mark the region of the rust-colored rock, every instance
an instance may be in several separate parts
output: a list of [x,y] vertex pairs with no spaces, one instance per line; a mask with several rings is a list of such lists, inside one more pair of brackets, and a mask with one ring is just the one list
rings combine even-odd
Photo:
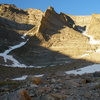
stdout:
[[27,91],[25,90],[21,90],[19,94],[20,94],[20,100],[32,100]]
[[41,78],[39,77],[34,77],[32,83],[38,85],[42,83],[43,82]]

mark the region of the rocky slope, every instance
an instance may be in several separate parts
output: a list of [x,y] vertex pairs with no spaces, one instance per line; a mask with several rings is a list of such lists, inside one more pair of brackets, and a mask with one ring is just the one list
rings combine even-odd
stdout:
[[[18,60],[21,64],[25,64],[28,66],[32,65],[33,66],[47,66],[72,62],[75,59],[82,59],[90,61],[99,63],[100,62],[99,57],[94,59],[94,58],[90,56],[94,54],[100,55],[99,52],[96,52],[97,48],[98,50],[100,45],[99,43],[94,45],[89,43],[91,39],[90,39],[89,35],[93,36],[94,41],[95,40],[100,40],[99,35],[99,14],[94,14],[90,16],[75,16],[67,14],[62,13],[58,14],[54,9],[55,8],[49,7],[44,13],[40,10],[34,9],[25,9],[25,10],[17,8],[15,5],[11,5],[4,4],[0,5],[0,51],[1,53],[8,49],[9,47],[10,46],[15,45],[22,42],[27,40],[28,39],[27,43],[23,46],[19,48],[13,49],[10,53],[9,51],[9,55],[13,55],[14,58]],[[0,63],[4,65],[4,61],[2,55],[0,58]],[[9,60],[11,62],[7,62],[6,64],[10,63],[9,66],[12,64],[14,62]],[[86,31],[88,35],[86,35],[83,34],[84,31]],[[22,38],[23,33],[27,37],[23,38]]]
[[[67,75],[71,71],[64,72],[68,70],[72,70],[71,73],[73,73],[73,70],[76,69],[76,74],[83,70],[78,68],[93,64],[92,68],[94,65],[94,70],[89,66],[88,73],[90,69],[94,72],[96,67],[96,71],[100,64],[94,64],[94,63],[100,63],[100,38],[99,27],[100,21],[99,23],[100,15],[98,14],[94,14],[90,16],[75,16],[67,14],[62,13],[58,14],[54,9],[55,8],[49,7],[44,13],[40,10],[34,9],[25,9],[25,10],[17,8],[15,5],[0,4],[0,100],[57,100],[100,100],[100,72],[97,72],[91,74],[77,75]],[[23,75],[28,76],[26,80],[10,80],[16,77],[23,76]],[[39,77],[33,76],[36,74],[44,74],[44,77]]]
[[[30,76],[25,80],[18,81],[12,80],[6,80],[0,83],[2,86],[1,88],[0,86],[1,91],[0,92],[0,100],[34,100],[100,100],[100,73],[89,74],[85,74],[81,76],[79,75],[68,75],[62,72],[56,72],[55,74],[53,73],[44,75],[43,77],[35,76]],[[5,85],[8,84],[7,86]]]

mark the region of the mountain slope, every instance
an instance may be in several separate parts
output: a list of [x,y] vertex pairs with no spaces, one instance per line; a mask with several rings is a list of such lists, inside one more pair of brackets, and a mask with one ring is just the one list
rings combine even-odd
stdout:
[[[12,45],[17,45],[24,41],[28,39],[27,43],[19,48],[14,49],[7,55],[13,55],[14,58],[18,60],[21,64],[25,64],[28,66],[32,65],[33,66],[48,66],[52,65],[72,62],[75,59],[83,59],[95,62],[96,60],[91,59],[87,59],[92,55],[92,53],[93,55],[100,45],[100,44],[98,44],[94,45],[89,43],[91,39],[90,38],[89,36],[90,34],[92,38],[93,35],[95,40],[97,36],[99,41],[100,40],[99,35],[100,34],[96,35],[99,33],[99,30],[96,30],[99,28],[99,17],[97,18],[92,17],[94,16],[94,15],[90,16],[74,16],[62,13],[59,14],[55,12],[54,8],[50,7],[44,12],[40,10],[34,9],[25,9],[27,10],[20,9],[13,5],[2,4],[4,5],[0,5],[0,23],[1,21],[0,28],[0,38],[0,44],[1,48],[2,48],[0,52],[2,52],[7,49]],[[84,36],[83,32],[85,31],[87,32]],[[95,35],[93,31],[97,31]],[[24,34],[25,38],[21,38]],[[7,42],[5,44],[5,38]],[[96,15],[95,14],[96,17],[100,15]],[[100,60],[99,60],[96,62],[100,62]],[[97,22],[98,24],[98,28],[97,27]],[[88,34],[89,34],[89,35],[85,35]],[[14,43],[11,42],[13,41]]]

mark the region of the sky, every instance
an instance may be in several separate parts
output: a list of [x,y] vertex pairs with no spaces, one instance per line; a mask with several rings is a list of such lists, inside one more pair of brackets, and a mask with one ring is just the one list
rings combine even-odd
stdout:
[[0,0],[0,3],[13,4],[14,4],[19,8],[25,9],[29,8],[42,9],[40,10],[44,11],[50,6],[54,7],[55,11],[59,13],[62,12],[67,13],[65,14],[80,15],[91,15],[92,13],[96,13],[100,14],[100,0]]

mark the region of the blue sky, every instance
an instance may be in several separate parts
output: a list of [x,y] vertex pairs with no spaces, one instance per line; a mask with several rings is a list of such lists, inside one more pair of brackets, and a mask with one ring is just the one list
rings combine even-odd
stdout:
[[42,9],[40,10],[45,11],[48,7],[49,6],[53,6],[58,13],[61,12],[68,13],[66,14],[79,15],[89,15],[93,13],[99,13],[100,15],[100,0],[0,0],[0,3],[14,4],[18,7],[24,9],[31,8]]

